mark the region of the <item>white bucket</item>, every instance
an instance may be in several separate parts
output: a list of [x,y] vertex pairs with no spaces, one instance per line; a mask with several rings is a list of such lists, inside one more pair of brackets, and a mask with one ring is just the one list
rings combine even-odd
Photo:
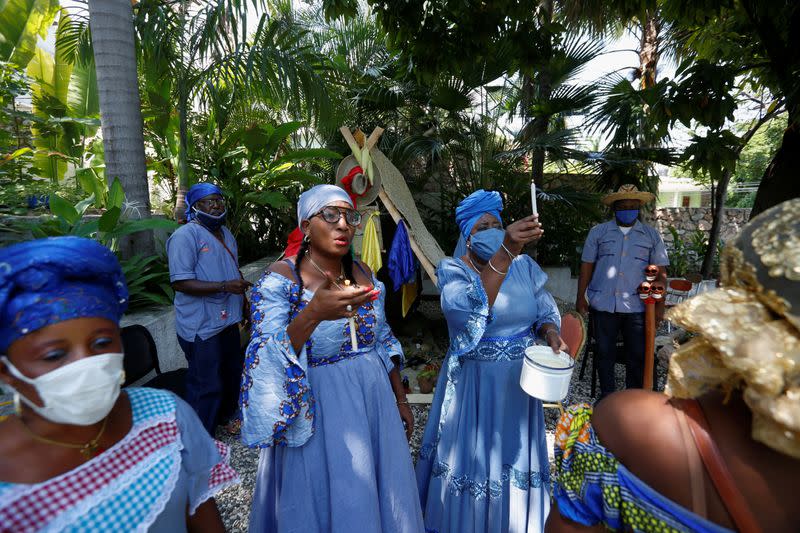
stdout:
[[557,402],[563,400],[567,395],[575,362],[570,355],[562,351],[556,355],[549,346],[534,345],[526,348],[520,379],[520,385],[526,393],[540,400],[551,402]]

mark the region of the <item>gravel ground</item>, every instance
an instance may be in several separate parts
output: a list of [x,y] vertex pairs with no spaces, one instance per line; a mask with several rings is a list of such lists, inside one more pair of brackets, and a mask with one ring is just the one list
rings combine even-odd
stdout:
[[[230,487],[216,497],[227,530],[231,532],[247,532],[248,519],[257,467],[258,453],[242,446],[236,438],[220,431],[216,437],[230,445],[232,450],[231,461],[232,465],[240,474],[243,483]],[[405,349],[410,360],[425,361],[439,359],[446,349],[447,338],[445,325],[442,336],[443,319],[437,302],[421,302],[419,315],[394,329]],[[591,394],[591,377],[592,365],[590,360],[587,364],[583,381],[579,379],[580,360],[572,377],[570,393],[564,403],[565,405],[592,401]],[[415,417],[415,429],[410,442],[412,457],[416,460],[428,412],[428,405],[413,405],[412,409]],[[560,411],[555,408],[545,409],[545,416],[547,439],[552,469],[553,467],[552,449],[554,438],[554,431]],[[624,389],[624,366],[616,365],[617,389]],[[661,390],[666,377],[666,368],[662,363],[658,368],[657,384]],[[429,350],[441,350],[439,358],[424,351]],[[558,301],[559,307],[563,311],[567,310],[568,305]]]

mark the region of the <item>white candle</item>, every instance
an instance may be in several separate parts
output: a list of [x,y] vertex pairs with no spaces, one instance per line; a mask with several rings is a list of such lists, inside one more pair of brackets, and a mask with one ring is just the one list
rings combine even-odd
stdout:
[[[358,350],[358,345],[356,333],[356,326],[354,316],[350,316],[348,320],[349,328],[350,332],[351,346],[351,350]],[[344,280],[345,286],[350,287],[350,279]]]
[[536,193],[536,187],[534,182],[532,180],[531,185],[531,193],[532,209],[532,213],[534,214],[538,214],[537,202]]
[[356,333],[356,327],[354,317],[350,317],[348,320],[349,324],[351,344],[352,350],[358,350],[358,345]]

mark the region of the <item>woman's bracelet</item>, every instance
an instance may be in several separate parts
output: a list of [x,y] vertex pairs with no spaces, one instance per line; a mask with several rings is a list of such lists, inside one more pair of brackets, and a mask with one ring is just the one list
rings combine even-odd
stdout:
[[518,254],[514,254],[506,247],[504,243],[500,243],[502,247],[509,256],[512,261],[518,256]]
[[508,275],[508,271],[503,272],[494,267],[490,259],[488,262],[489,267],[495,272],[500,275],[505,276],[507,273]]
[[406,400],[402,401],[396,401],[397,405],[410,405],[408,401]]

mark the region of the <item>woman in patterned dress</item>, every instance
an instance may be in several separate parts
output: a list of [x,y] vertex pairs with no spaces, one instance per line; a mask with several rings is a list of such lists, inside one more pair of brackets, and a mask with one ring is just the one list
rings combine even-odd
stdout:
[[573,533],[606,531],[714,533],[795,532],[800,531],[797,496],[800,491],[800,216],[800,198],[777,205],[751,220],[722,252],[720,288],[697,295],[674,308],[667,317],[694,335],[670,357],[666,394],[636,389],[613,393],[594,408],[586,404],[570,407],[560,420],[555,435],[556,482],[554,486],[554,509],[547,522],[548,533]]
[[[322,184],[302,193],[298,205],[298,223],[305,236],[297,256],[272,265],[255,287],[251,296],[253,332],[246,356],[241,398],[243,442],[262,448],[250,520],[250,532],[350,532],[422,533],[423,527],[407,439],[414,425],[399,375],[402,351],[385,320],[383,287],[366,267],[352,260],[349,247],[361,217],[343,188]],[[352,346],[351,329],[355,325],[357,346]]]
[[127,288],[115,255],[96,241],[74,237],[61,237],[26,242],[3,249],[0,264],[0,355],[0,381],[15,394],[16,413],[0,424],[0,532],[59,531],[225,531],[213,495],[239,478],[227,464],[228,449],[208,436],[193,410],[171,393],[143,388],[120,389],[124,376],[119,320],[127,305]]

